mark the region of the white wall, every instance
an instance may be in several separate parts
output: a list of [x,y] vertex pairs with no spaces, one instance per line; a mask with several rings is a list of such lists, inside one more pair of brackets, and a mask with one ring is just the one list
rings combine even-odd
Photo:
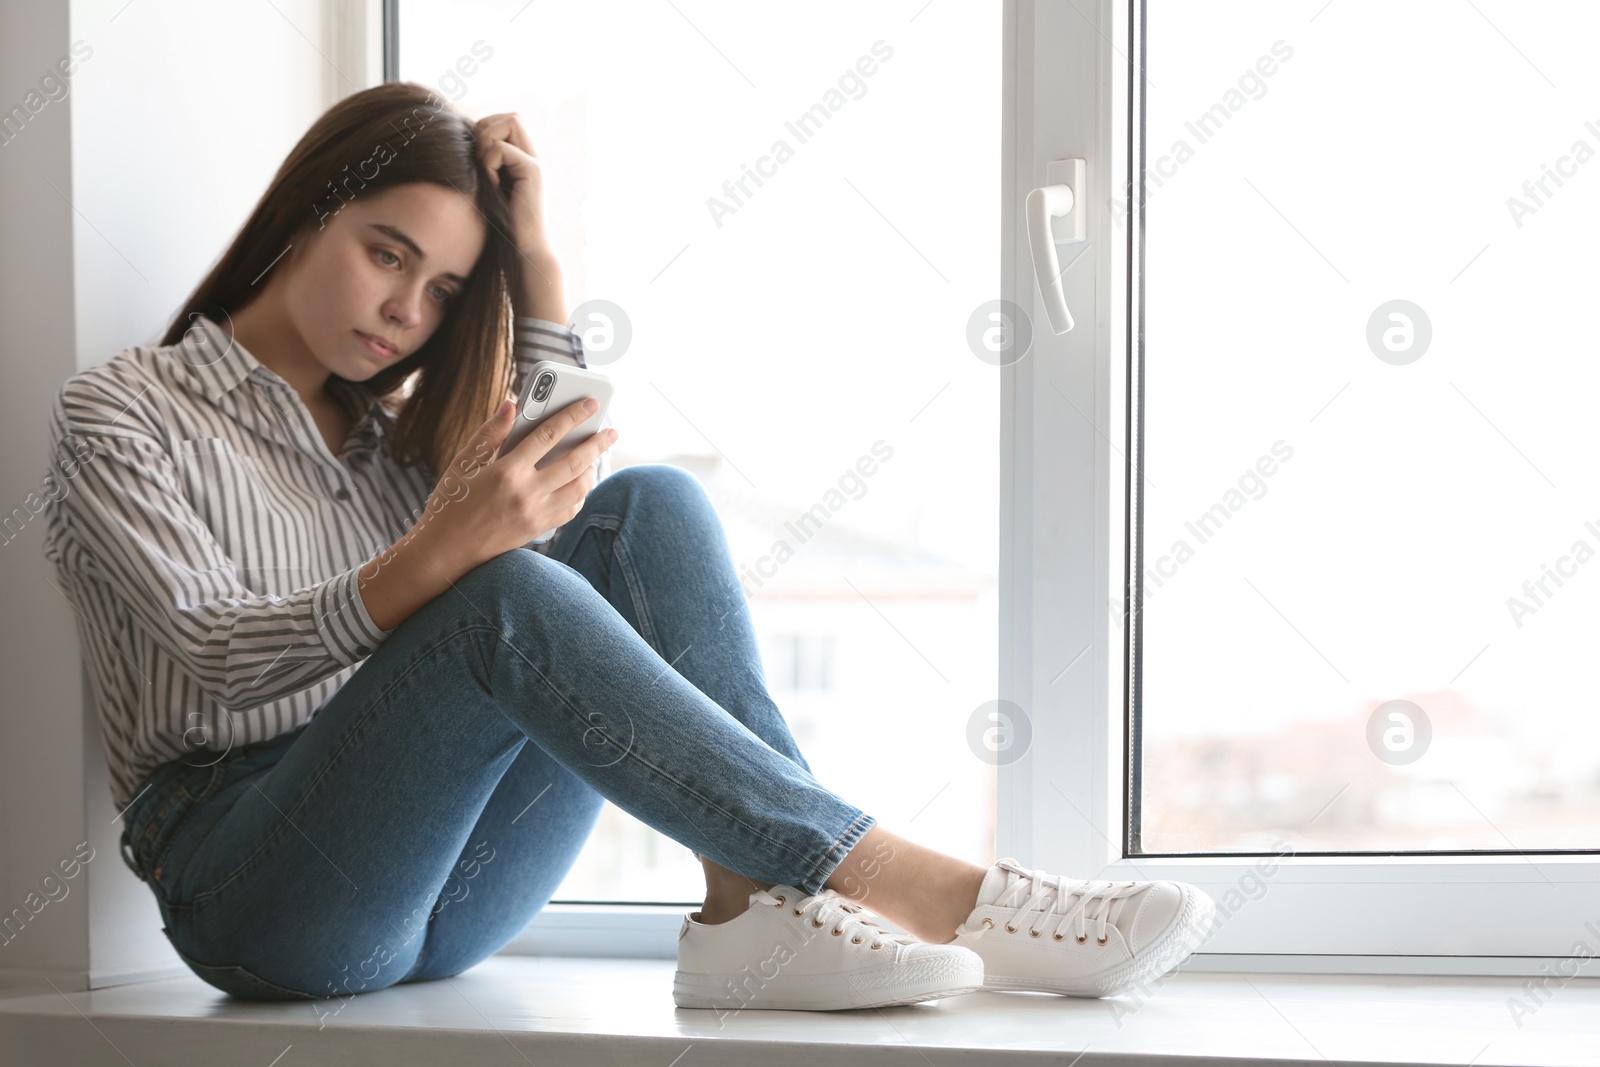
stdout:
[[[328,105],[382,80],[378,0],[275,0],[275,4],[210,4],[195,0],[44,0],[0,6],[0,112],[20,102],[61,57],[71,57],[68,95],[46,103],[0,152],[0,512],[22,506],[47,472],[45,415],[63,379],[136,343],[151,343],[240,226],[286,153]],[[184,973],[162,934],[154,899],[119,858],[120,822],[111,801],[98,724],[88,700],[72,607],[56,589],[42,550],[43,521],[33,519],[0,553],[0,785],[0,917],[25,903],[44,877],[86,840],[96,851],[63,898],[45,905],[0,952],[0,985],[53,982],[62,990],[91,988],[165,972]]]
[[[0,550],[0,584],[6,609],[0,617],[0,915],[24,904],[28,892],[85,838],[79,670],[71,610],[43,578],[40,522],[35,520]],[[55,190],[71,194],[69,98],[47,103],[8,143],[0,144],[0,397],[0,511],[20,507],[46,471],[43,402],[76,366],[71,207]],[[69,11],[63,3],[0,5],[0,110],[9,111],[69,47]],[[85,893],[75,892],[48,906],[12,941],[0,947],[0,968],[52,970],[52,979],[83,970],[87,955]]]

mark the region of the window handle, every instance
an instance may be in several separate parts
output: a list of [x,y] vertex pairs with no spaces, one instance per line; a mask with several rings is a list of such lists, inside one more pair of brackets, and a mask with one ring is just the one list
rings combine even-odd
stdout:
[[1056,247],[1058,243],[1080,243],[1086,239],[1085,159],[1052,160],[1046,167],[1046,184],[1031,191],[1025,201],[1026,226],[1035,275],[1045,309],[1054,333],[1059,334],[1070,331],[1074,324],[1065,299]]

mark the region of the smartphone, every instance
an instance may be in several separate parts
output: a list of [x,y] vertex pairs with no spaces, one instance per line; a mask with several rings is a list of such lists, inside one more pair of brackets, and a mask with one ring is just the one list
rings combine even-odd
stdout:
[[[536,469],[543,469],[564,456],[599,430],[608,409],[613,389],[611,379],[597,371],[551,360],[539,360],[529,370],[515,421],[500,449],[499,455],[505,455],[540,424],[572,403],[593,396],[598,402],[598,409],[564,436],[535,465]],[[529,543],[544,543],[554,536],[559,526],[542,534]]]

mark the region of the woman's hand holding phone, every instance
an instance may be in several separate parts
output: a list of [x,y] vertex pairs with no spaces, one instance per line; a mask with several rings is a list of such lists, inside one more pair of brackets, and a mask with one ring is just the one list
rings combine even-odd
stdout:
[[535,466],[567,434],[576,430],[590,415],[581,399],[553,412],[504,455],[500,453],[517,411],[516,403],[507,399],[458,452],[430,494],[424,512],[401,538],[362,566],[359,576],[360,597],[374,624],[388,633],[474,567],[575,518],[597,479],[594,463],[618,438],[614,428],[596,432],[541,470]]
[[595,468],[598,457],[614,444],[619,435],[613,427],[598,431],[542,470],[535,466],[563,437],[591,416],[593,400],[581,398],[544,420],[504,455],[499,452],[518,412],[515,403],[507,399],[458,453],[428,499],[426,515],[417,523],[419,535],[425,527],[436,551],[457,553],[454,578],[509,549],[526,545],[536,537],[575,518],[598,477]]

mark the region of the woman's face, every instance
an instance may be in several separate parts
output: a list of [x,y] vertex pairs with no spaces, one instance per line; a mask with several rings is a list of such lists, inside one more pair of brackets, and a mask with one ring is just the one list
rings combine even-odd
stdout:
[[[455,190],[426,181],[357,193],[295,250],[295,259],[284,281],[284,309],[311,353],[330,372],[352,381],[364,380],[421,347],[436,330],[462,292],[485,243],[486,228],[473,202]],[[391,343],[393,350],[376,354],[362,336]]]

